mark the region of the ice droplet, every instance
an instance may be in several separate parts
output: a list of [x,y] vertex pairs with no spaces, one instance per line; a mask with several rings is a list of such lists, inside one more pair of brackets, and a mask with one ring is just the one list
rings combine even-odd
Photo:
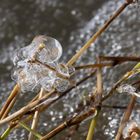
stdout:
[[136,88],[133,87],[133,86],[126,84],[124,84],[120,86],[117,88],[117,91],[120,93],[131,93],[136,92]]
[[63,75],[68,76],[69,76],[69,71],[68,67],[64,64],[58,64],[57,67],[57,71]]
[[72,66],[70,66],[68,67],[69,75],[73,75],[75,72],[75,68]]
[[48,92],[52,90],[55,78],[45,77],[41,79],[40,82],[41,87],[46,91],[48,91]]
[[21,71],[20,72],[18,76],[18,81],[17,81],[20,86],[22,92],[33,91],[37,84],[37,83],[33,77],[33,75],[29,75],[23,70]]
[[70,84],[68,80],[63,79],[59,78],[56,78],[54,84],[54,86],[58,92],[65,92],[68,88]]
[[137,96],[138,97],[140,97],[140,93],[136,91],[136,88],[128,84],[125,84],[120,86],[117,88],[117,91],[120,93],[126,93]]
[[62,47],[60,43],[55,39],[51,37],[45,36],[38,36],[34,38],[32,42],[31,44],[31,46],[33,42],[34,45],[35,43],[36,49],[35,51],[37,52],[36,59],[42,62],[43,63],[49,63],[57,61],[61,56],[62,54]]

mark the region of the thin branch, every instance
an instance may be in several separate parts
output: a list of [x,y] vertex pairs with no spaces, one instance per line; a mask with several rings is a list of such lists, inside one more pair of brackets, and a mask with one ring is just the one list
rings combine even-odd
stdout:
[[77,70],[84,69],[94,68],[105,67],[109,67],[114,66],[113,63],[105,63],[101,64],[102,63],[98,64],[90,64],[78,66],[75,66],[76,71]]
[[94,108],[92,108],[87,111],[88,112],[82,113],[83,114],[70,118],[72,119],[67,120],[63,123],[61,124],[46,135],[40,140],[44,140],[49,139],[51,138],[66,128],[80,123],[88,117],[92,115],[96,112],[96,109]]
[[[31,129],[35,131],[36,130],[39,118],[39,115],[40,111],[38,110],[36,111],[35,112],[33,118]],[[34,138],[33,134],[31,133],[33,132],[30,132],[28,140],[33,140]],[[43,95],[43,89],[41,87],[41,90],[39,94],[39,100]]]
[[119,127],[117,134],[115,138],[115,140],[121,140],[122,136],[122,132],[125,126],[127,121],[128,121],[134,107],[136,99],[136,96],[132,95],[130,102],[128,105],[128,106],[125,112]]
[[3,114],[2,118],[1,119],[1,120],[7,117],[9,112],[10,112],[15,103],[18,96],[16,95],[11,101],[9,105]]
[[124,2],[121,6],[110,18],[106,23],[105,21],[105,24],[93,35],[81,49],[68,61],[67,65],[73,65],[84,52],[90,47],[92,43],[94,43],[99,36],[103,33],[114,20],[115,19],[119,16],[128,5],[132,3]]
[[[7,109],[7,108],[15,96],[17,96],[17,95],[19,92],[19,88],[18,84],[16,84],[10,95],[6,101],[0,112],[0,120],[3,116],[3,115]],[[12,106],[11,105],[11,107],[12,107]],[[7,113],[8,113],[8,112],[7,111]]]
[[128,72],[121,78],[121,79],[116,82],[107,95],[102,98],[102,102],[108,98],[113,95],[114,92],[119,85],[130,77],[133,73],[132,71]]
[[[123,10],[131,3],[127,1],[128,2],[124,2],[120,8],[115,12],[113,16],[111,16],[109,20],[103,25],[104,26],[100,28],[83,47],[68,61],[67,66],[73,65],[78,58],[84,53],[86,49],[90,47],[91,43],[93,43],[106,29],[112,22],[112,20],[113,22],[115,18],[120,15]],[[52,94],[56,91],[54,90],[52,90],[49,94],[49,96],[46,96],[39,100],[35,101],[34,102],[30,104],[25,107],[24,107],[20,110],[16,112],[12,115],[1,121],[0,120],[0,125],[9,121],[13,119],[17,116],[21,114],[23,114],[30,110],[32,108],[36,106],[39,102],[48,98]]]
[[130,56],[126,57],[128,56],[99,56],[100,60],[103,61],[110,61],[119,62],[119,63],[131,61],[134,62],[139,62],[140,61],[140,57],[136,57]]
[[[103,92],[103,87],[102,74],[102,70],[100,66],[97,70],[97,92],[95,93],[97,93],[95,97],[95,103],[94,103],[97,107],[97,105],[101,105],[101,100]],[[95,131],[96,126],[99,114],[101,110],[101,107],[98,107],[97,110],[97,115],[94,117],[93,118],[91,121],[89,129],[86,140],[93,140],[93,136]],[[100,58],[97,58],[98,63],[100,63]]]
[[35,134],[33,135],[40,139],[43,137],[41,135],[30,128],[24,123],[22,122],[18,122],[19,124],[20,125],[28,131],[33,133],[31,134]]

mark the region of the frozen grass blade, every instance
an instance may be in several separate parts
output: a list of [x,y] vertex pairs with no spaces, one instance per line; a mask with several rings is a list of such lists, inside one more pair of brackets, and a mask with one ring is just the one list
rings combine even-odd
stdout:
[[[97,107],[97,114],[96,115],[91,121],[88,133],[86,140],[93,140],[93,136],[95,131],[95,129],[97,122],[99,114],[101,110],[101,102],[103,92],[103,88],[102,73],[102,69],[100,66],[97,70],[97,75],[96,73],[97,77],[97,90],[95,98],[95,103],[93,103],[97,106],[99,106],[100,104],[100,107]],[[98,63],[100,63],[100,58],[97,59]]]
[[[38,110],[36,111],[35,112],[33,118],[31,129],[34,130],[36,130],[39,118],[40,111]],[[34,137],[31,131],[28,138],[28,140],[34,140]],[[41,89],[41,90],[39,94],[39,99],[43,96],[43,92],[44,92],[42,88]]]
[[[0,112],[0,120],[3,116],[4,119],[3,115],[7,109],[12,100],[15,98],[15,95],[16,97],[19,92],[19,87],[16,83],[16,85],[8,98],[5,103]],[[9,111],[11,110],[7,111],[7,114]],[[9,107],[12,108],[12,107],[13,106]]]

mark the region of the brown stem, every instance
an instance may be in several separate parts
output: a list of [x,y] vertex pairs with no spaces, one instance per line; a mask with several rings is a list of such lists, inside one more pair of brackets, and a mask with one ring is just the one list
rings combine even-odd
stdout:
[[[35,112],[33,118],[31,129],[34,130],[36,130],[39,118],[39,115],[40,111],[38,110],[36,111]],[[34,140],[34,136],[31,131],[28,138],[28,140]],[[43,95],[43,89],[41,87],[41,90],[39,94],[39,100]]]
[[[22,115],[27,113],[28,111],[30,114],[30,110],[34,107],[38,105],[44,101],[49,97],[53,94],[51,93],[55,93],[55,91],[53,91],[45,95],[40,99],[33,101],[35,102],[30,102],[28,105],[22,108],[16,112],[4,119],[0,121],[0,125],[1,125],[17,118],[20,116],[22,116]],[[86,77],[79,81],[76,86],[77,86],[88,79],[94,75],[95,71],[93,72]],[[49,106],[54,102],[57,100],[57,99],[52,101],[48,104],[42,105],[41,110],[43,110],[47,108]],[[73,87],[69,89],[58,97],[58,99],[62,97],[68,92],[72,90],[72,89],[76,87],[74,85]],[[32,111],[36,110],[38,108],[34,108]]]
[[99,56],[100,60],[103,61],[115,61],[120,62],[133,61],[131,62],[135,61],[133,62],[139,62],[140,61],[140,57],[136,57],[130,56],[126,57],[128,56]]
[[61,124],[46,135],[40,140],[46,140],[51,138],[66,128],[80,123],[88,117],[95,113],[96,111],[96,109],[94,108],[89,109],[87,112],[81,114],[81,115],[70,118],[72,119],[67,120],[63,123]]
[[[17,96],[17,95],[19,92],[19,88],[18,84],[16,84],[10,95],[6,101],[0,112],[0,120],[3,116],[3,115],[7,109],[9,105],[15,96]],[[7,113],[9,112],[8,110]],[[12,107],[12,106],[11,105],[11,107]]]
[[73,65],[78,59],[85,51],[86,50],[90,47],[92,43],[94,43],[99,36],[103,33],[112,22],[112,20],[113,22],[115,18],[116,19],[122,12],[130,3],[126,2],[124,2],[121,6],[114,14],[115,15],[112,15],[108,21],[93,35],[89,40],[76,54],[68,61],[67,65]]
[[133,95],[131,98],[130,103],[129,103],[127,108],[124,114],[121,122],[116,136],[115,139],[116,140],[121,140],[122,136],[122,132],[125,126],[127,121],[128,121],[134,107],[136,99],[136,96]]
[[102,98],[102,102],[111,96],[112,96],[117,87],[124,81],[128,79],[133,73],[132,71],[128,72],[127,72],[120,80],[115,83],[115,84],[111,89],[107,95]]
[[46,100],[46,99],[52,95],[52,93],[56,92],[54,90],[49,93],[43,96],[42,98],[30,103],[26,106],[25,106],[16,112],[6,118],[2,120],[0,120],[0,125],[4,124],[12,120],[14,120],[18,118],[19,117],[20,117],[26,113],[37,105],[41,103]]
[[10,112],[12,108],[16,101],[17,97],[16,95],[13,99],[13,101],[12,99],[9,105],[5,111],[1,119],[1,120],[7,117],[9,112]]
[[79,66],[75,66],[76,71],[77,70],[84,69],[94,68],[105,67],[110,67],[114,65],[111,63],[106,63],[100,64],[102,63],[98,64],[90,64]]

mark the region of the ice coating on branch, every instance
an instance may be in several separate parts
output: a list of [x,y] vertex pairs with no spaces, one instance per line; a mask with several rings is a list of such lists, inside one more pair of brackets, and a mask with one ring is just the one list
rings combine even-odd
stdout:
[[55,62],[61,57],[62,53],[62,47],[58,41],[56,39],[49,37],[41,36],[37,36],[39,37],[35,37],[33,40],[31,44],[33,44],[34,47],[35,45],[35,50],[33,50],[37,52],[36,56],[36,60],[37,59],[42,62],[45,63],[50,63]]
[[120,86],[117,88],[117,91],[120,93],[126,93],[137,96],[138,97],[140,97],[140,93],[136,91],[136,88],[128,84],[124,84]]
[[[63,79],[63,75],[69,77],[71,73],[74,73],[74,68],[70,67],[71,68],[68,67],[64,64],[59,64],[58,61],[62,54],[62,48],[59,42],[55,39],[50,37],[44,36],[41,35],[34,38],[30,45],[27,46],[19,49],[15,52],[13,60],[14,66],[15,66],[12,75],[12,79],[16,81],[20,86],[22,92],[33,91],[38,88],[38,89],[42,88],[47,91],[49,91],[55,88],[60,92],[64,92],[68,87],[69,85],[69,80]],[[56,70],[54,71],[50,69],[50,68],[46,66],[46,64],[54,69]],[[58,73],[62,76],[60,77],[55,73]]]
[[54,86],[58,92],[63,92],[67,90],[70,84],[68,80],[63,79],[59,78],[56,78],[55,81]]
[[118,92],[123,93],[131,93],[136,92],[136,88],[133,87],[133,86],[126,84],[124,84],[122,85],[117,88]]
[[127,138],[130,137],[130,136],[135,128],[136,128],[140,129],[140,127],[139,123],[133,120],[131,120],[127,123],[126,124],[125,128],[124,128],[122,133],[123,137],[123,138]]

